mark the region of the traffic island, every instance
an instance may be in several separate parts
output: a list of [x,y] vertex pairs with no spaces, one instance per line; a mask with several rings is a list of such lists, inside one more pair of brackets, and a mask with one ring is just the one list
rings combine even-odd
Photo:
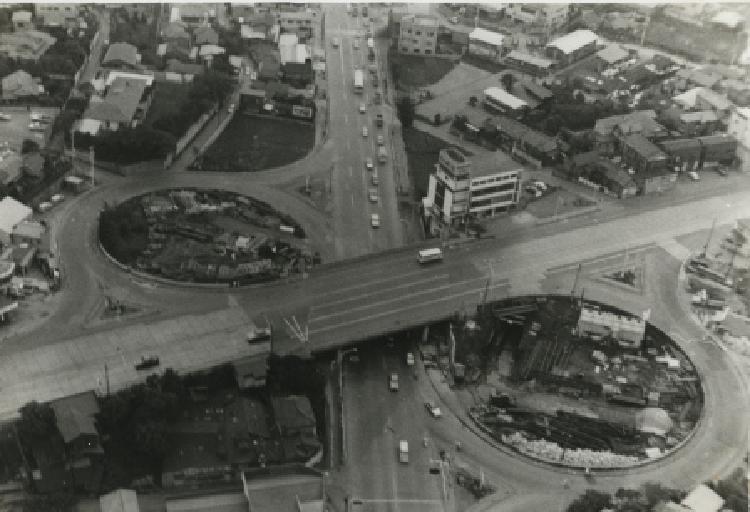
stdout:
[[472,424],[489,437],[518,453],[552,464],[583,469],[608,469],[634,467],[668,456],[691,437],[702,416],[704,397],[699,375],[689,358],[672,339],[644,319],[609,305],[567,296],[535,296],[514,298],[481,307],[474,318],[458,318],[449,323],[434,326],[421,349],[426,368],[438,367],[447,375],[454,395],[461,398],[462,412]]

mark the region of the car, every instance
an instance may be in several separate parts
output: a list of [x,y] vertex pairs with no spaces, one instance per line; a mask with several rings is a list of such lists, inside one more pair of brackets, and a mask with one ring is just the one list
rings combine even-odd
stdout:
[[722,167],[718,167],[716,170],[716,171],[720,176],[724,177],[728,176],[728,172],[726,168]]
[[414,353],[408,352],[406,357],[406,361],[408,366],[413,366],[415,363]]
[[534,186],[538,189],[543,192],[546,192],[548,187],[546,183],[542,181],[538,180],[537,180],[533,182],[533,186]]
[[700,175],[695,171],[689,171],[687,174],[690,179],[694,181],[700,181]]
[[539,189],[532,185],[528,185],[524,187],[524,190],[531,195],[535,197],[541,197],[542,193]]
[[360,45],[360,41],[359,38],[355,38],[353,44],[355,49],[359,49]]
[[360,103],[359,108],[359,112],[362,114],[366,113],[366,107],[365,103]]
[[362,129],[362,135],[363,137],[367,137],[368,135],[368,128],[365,126],[363,126]]
[[369,157],[366,160],[365,165],[367,170],[370,171],[374,169],[374,166],[373,159]]
[[32,112],[30,115],[30,119],[32,122],[47,123],[51,122],[51,117],[47,114],[40,113],[36,112]]
[[233,103],[229,105],[227,109],[227,112],[231,114],[232,113],[235,111],[235,104]]
[[399,379],[398,374],[394,372],[390,374],[389,379],[389,390],[393,392],[397,392],[399,389]]
[[135,370],[143,370],[151,368],[159,365],[160,363],[159,358],[155,356],[142,356],[140,361],[135,362]]
[[378,195],[377,189],[373,188],[372,187],[369,191],[368,195],[369,199],[370,202],[377,203],[379,198]]
[[440,408],[436,406],[433,402],[429,401],[425,402],[425,407],[432,417],[436,418],[440,418],[442,415]]
[[458,17],[454,16],[448,19],[449,22],[453,24],[457,24],[459,21]]
[[8,114],[7,114],[0,112],[0,121],[9,121],[11,120],[11,116]]
[[372,214],[371,215],[371,224],[372,228],[379,228],[380,226],[380,221],[379,214],[375,213],[374,213]]
[[338,48],[339,46],[339,39],[337,38],[333,38],[331,42],[333,48]]
[[379,185],[379,177],[377,173],[373,173],[371,177],[371,183],[376,186]]
[[31,131],[41,132],[45,131],[45,128],[41,123],[37,122],[33,122],[28,125],[28,129]]
[[377,138],[377,142],[378,146],[384,146],[384,139],[383,135],[378,135]]

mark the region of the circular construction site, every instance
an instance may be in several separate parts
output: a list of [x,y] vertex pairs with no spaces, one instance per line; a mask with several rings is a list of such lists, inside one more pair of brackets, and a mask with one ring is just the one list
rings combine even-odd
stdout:
[[469,406],[470,416],[481,429],[496,440],[520,453],[549,463],[583,469],[632,467],[663,458],[681,446],[690,438],[702,415],[704,396],[699,375],[689,358],[675,342],[644,319],[612,306],[568,296],[535,296],[514,298],[484,306],[474,318],[432,328],[431,341],[421,346],[426,367],[446,366],[443,370],[451,369],[456,391]]
[[294,219],[277,211],[267,204],[254,198],[227,191],[211,189],[182,188],[161,190],[133,197],[115,206],[107,206],[99,215],[99,240],[104,251],[123,267],[174,281],[224,284],[235,286],[263,282],[303,272],[312,265],[319,262],[319,255],[312,254],[303,229]]

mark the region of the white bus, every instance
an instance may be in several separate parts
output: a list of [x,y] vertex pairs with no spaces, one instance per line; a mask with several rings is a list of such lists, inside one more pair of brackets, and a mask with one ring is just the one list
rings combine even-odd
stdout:
[[425,264],[430,262],[439,261],[443,260],[443,254],[441,248],[431,248],[427,249],[419,250],[418,259],[419,264]]

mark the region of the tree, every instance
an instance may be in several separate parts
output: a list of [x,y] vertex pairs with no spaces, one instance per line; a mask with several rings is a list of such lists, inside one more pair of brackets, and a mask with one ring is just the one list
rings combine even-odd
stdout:
[[478,101],[477,97],[476,96],[472,96],[469,98],[469,102],[470,106],[474,107],[477,105]]
[[22,503],[22,512],[70,512],[76,504],[77,500],[74,495],[65,493],[55,493],[47,495],[35,495],[31,496]]
[[53,410],[49,404],[32,401],[23,406],[20,410],[21,418],[18,427],[21,436],[27,436],[26,439],[39,439],[46,438],[56,431],[55,414]]
[[414,119],[415,113],[415,107],[413,101],[408,97],[403,97],[397,101],[397,114],[400,121],[403,127],[408,128],[412,127]]
[[516,81],[516,77],[511,73],[505,73],[501,78],[501,82],[503,85],[506,91],[510,93],[514,84]]
[[575,99],[577,103],[581,104],[585,103],[585,98],[584,94],[580,91],[578,91],[575,96]]
[[650,508],[656,505],[657,503],[665,501],[680,501],[680,493],[676,490],[665,487],[658,483],[650,482],[643,485],[643,494]]
[[598,512],[610,506],[611,502],[611,495],[593,490],[587,490],[584,494],[570,504],[567,509],[567,512]]

